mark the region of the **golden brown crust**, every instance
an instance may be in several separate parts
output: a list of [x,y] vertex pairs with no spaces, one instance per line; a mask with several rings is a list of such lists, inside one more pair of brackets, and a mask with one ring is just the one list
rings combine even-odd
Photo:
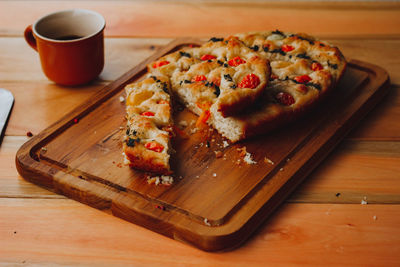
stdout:
[[235,141],[255,135],[262,134],[289,122],[307,112],[323,99],[335,86],[344,73],[346,66],[346,62],[339,49],[305,34],[295,34],[285,33],[277,31],[236,35],[249,47],[256,48],[262,56],[267,57],[271,63],[271,81],[266,89],[266,94],[260,103],[258,108],[244,115],[231,118],[231,124],[241,125],[241,135],[236,137]]
[[129,166],[133,168],[145,171],[161,174],[172,174],[171,170],[168,164],[166,164],[164,155],[147,149],[143,144],[138,144],[133,147],[128,147],[125,142],[124,147],[124,153],[128,161],[129,159]]

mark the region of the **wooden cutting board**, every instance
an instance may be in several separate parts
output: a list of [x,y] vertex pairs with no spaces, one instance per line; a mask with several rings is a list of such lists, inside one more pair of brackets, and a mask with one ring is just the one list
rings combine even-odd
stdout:
[[[145,174],[131,169],[123,164],[121,141],[125,127],[125,104],[119,100],[124,94],[124,86],[143,77],[146,73],[146,64],[186,44],[199,44],[198,40],[180,39],[171,43],[115,81],[106,86],[89,100],[24,144],[15,156],[18,172],[29,181],[167,236],[193,245],[201,249],[209,251],[233,248],[249,237],[272,212],[308,175],[363,116],[382,98],[389,88],[389,76],[384,70],[374,65],[354,60],[350,61],[348,68],[336,91],[321,105],[298,121],[269,134],[225,147],[223,138],[210,128],[208,137],[198,131],[187,138],[178,137],[174,142],[175,153],[172,158],[172,167],[175,172],[175,181],[171,186],[148,184]],[[176,122],[185,121],[189,124],[197,118],[186,110],[176,113]],[[243,162],[238,149],[245,147],[257,163],[249,165]],[[215,151],[222,151],[223,157],[216,157]]]

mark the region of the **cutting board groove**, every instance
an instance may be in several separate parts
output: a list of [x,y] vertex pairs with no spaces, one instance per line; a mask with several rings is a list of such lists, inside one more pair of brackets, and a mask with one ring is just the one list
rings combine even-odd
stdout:
[[[382,98],[389,88],[389,77],[383,69],[368,63],[352,60],[335,92],[313,111],[291,124],[268,134],[224,147],[222,137],[210,128],[208,137],[209,147],[205,142],[204,133],[195,133],[186,138],[176,138],[173,143],[177,153],[173,155],[171,164],[174,170],[175,181],[173,185],[149,185],[145,174],[122,165],[121,141],[125,125],[125,105],[118,100],[124,93],[124,86],[143,77],[146,72],[146,64],[186,44],[201,44],[198,40],[186,38],[177,40],[162,48],[149,58],[101,90],[89,100],[31,139],[21,147],[16,156],[17,169],[24,178],[34,183],[157,232],[208,251],[230,249],[237,246],[252,234],[282,201],[292,192],[369,110]],[[257,163],[252,165],[237,161],[241,159],[237,149],[245,146]],[[194,121],[196,117],[184,109],[175,115],[175,121]],[[215,154],[217,150],[222,151],[224,158],[217,158]],[[274,164],[265,162],[266,158],[272,160]]]

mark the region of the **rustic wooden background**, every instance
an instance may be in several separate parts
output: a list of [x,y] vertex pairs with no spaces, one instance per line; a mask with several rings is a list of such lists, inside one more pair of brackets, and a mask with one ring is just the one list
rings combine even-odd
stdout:
[[[5,264],[51,266],[57,265],[138,266],[192,265],[215,266],[266,265],[281,266],[302,264],[327,265],[393,266],[400,263],[400,117],[400,56],[398,49],[400,42],[400,2],[334,2],[192,1],[187,2],[147,1],[0,1],[0,86],[13,92],[16,100],[3,143],[0,148],[0,262]],[[83,102],[107,83],[117,78],[173,38],[181,36],[209,37],[244,31],[271,29],[277,29],[299,32],[304,31],[318,36],[340,47],[345,56],[377,64],[389,72],[392,83],[390,93],[313,173],[307,180],[254,236],[241,247],[233,251],[221,253],[206,253],[167,238],[28,183],[19,176],[15,168],[14,159],[16,151],[28,139],[26,132],[37,133]],[[37,54],[25,42],[22,35],[26,26],[46,13],[74,7],[91,9],[102,13],[106,19],[106,66],[99,79],[90,85],[74,88],[62,87],[49,82],[42,73]],[[364,196],[369,204],[360,205]]]

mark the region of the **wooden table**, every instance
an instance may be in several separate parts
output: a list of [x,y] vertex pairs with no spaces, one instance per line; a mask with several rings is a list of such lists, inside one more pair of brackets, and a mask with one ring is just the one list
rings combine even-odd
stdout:
[[[13,92],[16,101],[0,151],[0,262],[16,266],[30,264],[39,266],[74,265],[118,266],[123,265],[145,266],[190,265],[215,266],[269,265],[278,266],[310,264],[318,266],[325,264],[337,266],[394,266],[400,263],[400,53],[400,2],[348,2],[330,3],[310,2],[253,2],[193,1],[182,3],[153,1],[1,1],[0,9],[0,86]],[[174,38],[181,36],[210,37],[245,31],[276,29],[308,32],[339,46],[347,58],[353,58],[377,64],[389,72],[392,84],[389,94],[348,136],[310,176],[306,181],[243,246],[230,252],[209,253],[193,248],[36,186],[22,179],[17,173],[14,161],[17,150],[28,138],[26,132],[36,134],[87,99],[110,81],[114,80]],[[26,26],[48,12],[74,7],[91,9],[102,13],[106,19],[106,66],[99,79],[90,85],[74,88],[58,86],[47,80],[41,70],[37,54],[25,42],[22,35]],[[360,204],[365,199],[368,205]]]

